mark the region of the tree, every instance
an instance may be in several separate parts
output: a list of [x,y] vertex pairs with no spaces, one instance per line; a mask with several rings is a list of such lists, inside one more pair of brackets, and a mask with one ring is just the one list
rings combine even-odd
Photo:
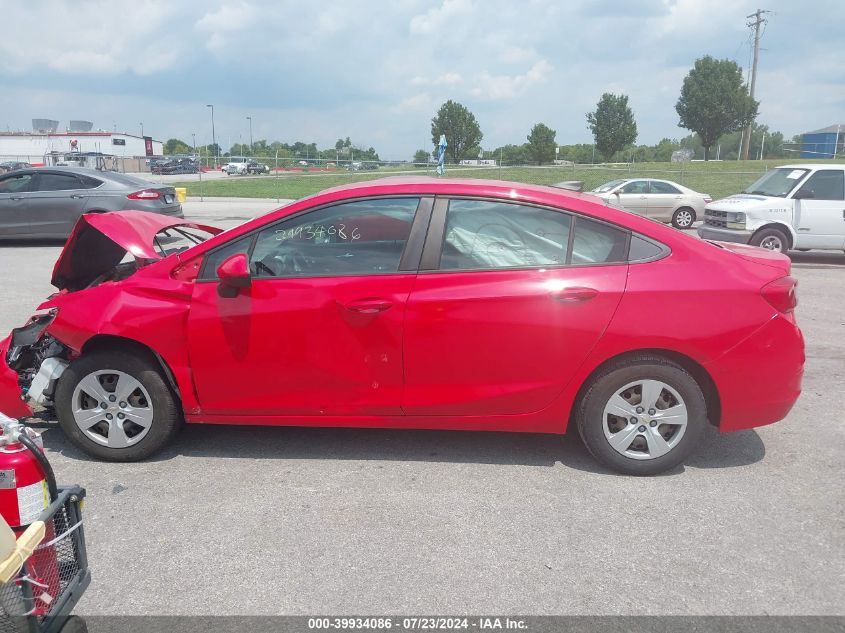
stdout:
[[430,156],[429,152],[424,149],[420,149],[415,152],[413,159],[414,164],[428,164]]
[[527,137],[528,142],[527,147],[528,154],[537,164],[548,163],[554,160],[556,144],[555,139],[556,135],[556,131],[541,123],[536,123]]
[[637,127],[631,110],[628,105],[628,96],[620,94],[604,93],[598,102],[596,112],[586,113],[587,121],[595,139],[595,147],[604,158],[607,163],[616,152],[635,142],[637,137]]
[[705,160],[709,160],[709,150],[722,135],[740,130],[756,118],[759,103],[749,95],[743,81],[742,70],[735,62],[727,59],[718,61],[709,55],[698,59],[684,80],[676,109],[680,118],[679,125],[698,134],[704,149]]
[[192,148],[185,142],[179,139],[171,138],[163,145],[163,154],[167,155],[182,154],[187,154],[192,153]]
[[434,146],[438,146],[441,135],[445,135],[447,142],[446,155],[451,162],[457,163],[471,152],[474,152],[473,158],[477,157],[481,140],[483,136],[475,116],[464,105],[448,99],[440,108],[431,123],[431,133]]

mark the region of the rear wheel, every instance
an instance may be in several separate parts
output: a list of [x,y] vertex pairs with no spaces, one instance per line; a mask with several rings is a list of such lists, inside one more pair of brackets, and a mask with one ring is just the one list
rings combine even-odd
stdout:
[[587,448],[596,459],[613,470],[629,475],[653,475],[677,466],[686,458],[699,442],[706,424],[706,403],[701,389],[693,377],[681,367],[661,357],[643,356],[612,365],[595,377],[581,401],[577,416],[578,430]]
[[696,218],[696,214],[694,210],[688,207],[683,207],[676,210],[673,215],[671,222],[674,227],[683,230],[691,227]]
[[755,233],[750,240],[750,244],[756,246],[770,250],[778,251],[785,254],[787,253],[789,246],[789,240],[787,235],[782,230],[775,228],[763,228]]
[[135,461],[145,459],[158,451],[171,440],[181,425],[181,412],[172,390],[158,368],[151,361],[127,352],[103,352],[91,353],[70,364],[57,385],[55,401],[59,424],[70,440],[84,451],[98,458],[110,461]]

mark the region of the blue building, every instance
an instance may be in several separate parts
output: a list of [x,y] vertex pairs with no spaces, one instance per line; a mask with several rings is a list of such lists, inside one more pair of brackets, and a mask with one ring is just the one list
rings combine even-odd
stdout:
[[829,159],[834,158],[834,154],[842,155],[845,150],[845,124],[836,124],[825,128],[802,134],[801,153],[801,158],[818,159]]

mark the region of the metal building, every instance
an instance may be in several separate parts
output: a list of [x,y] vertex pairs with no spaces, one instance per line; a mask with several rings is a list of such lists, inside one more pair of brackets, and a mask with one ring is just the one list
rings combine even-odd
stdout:
[[801,158],[818,159],[832,159],[836,155],[841,155],[845,154],[845,124],[835,124],[828,127],[802,134],[801,153]]

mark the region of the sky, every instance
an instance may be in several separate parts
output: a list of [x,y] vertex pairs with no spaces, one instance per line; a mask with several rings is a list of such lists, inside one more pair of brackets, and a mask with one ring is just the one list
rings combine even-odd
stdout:
[[383,159],[410,159],[417,148],[431,149],[430,120],[447,98],[462,102],[476,115],[483,133],[482,148],[524,143],[532,125],[541,121],[557,131],[557,144],[592,143],[585,117],[604,92],[627,94],[638,125],[638,144],[686,136],[674,109],[684,77],[700,55],[732,59],[746,70],[750,61],[750,34],[746,16],[758,8],[770,9],[762,39],[756,95],[761,102],[758,121],[787,136],[845,122],[845,0],[366,0],[143,0],[69,1],[3,0],[0,27],[0,130],[28,130],[33,118],[53,118],[64,127],[70,119],[91,120],[97,129],[144,133],[162,141],[173,137],[200,144],[212,142],[211,110],[205,106],[213,103],[216,138],[225,151],[235,142],[249,142],[249,115],[255,139],[316,142],[321,149],[348,135],[356,146],[375,147]]

